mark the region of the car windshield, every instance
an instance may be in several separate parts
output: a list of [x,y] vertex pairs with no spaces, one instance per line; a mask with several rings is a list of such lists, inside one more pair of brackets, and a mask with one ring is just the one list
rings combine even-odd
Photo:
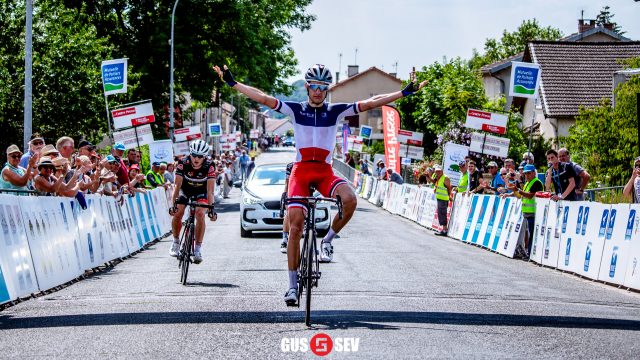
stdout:
[[276,168],[271,167],[267,168],[259,168],[254,171],[252,176],[250,182],[256,185],[284,185],[286,178],[285,168]]

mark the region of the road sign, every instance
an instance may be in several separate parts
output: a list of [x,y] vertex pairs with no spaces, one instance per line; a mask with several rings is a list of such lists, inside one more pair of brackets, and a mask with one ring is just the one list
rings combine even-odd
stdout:
[[363,139],[361,136],[349,135],[348,138],[348,149],[357,152],[362,152],[363,146]]
[[159,162],[164,162],[168,163],[173,161],[174,152],[171,140],[158,140],[160,141],[155,141],[149,144],[149,151],[150,163]]
[[508,155],[510,140],[507,138],[503,138],[491,135],[480,133],[475,132],[471,134],[471,140],[470,151],[481,153],[488,155],[492,155],[497,156],[505,159]]
[[127,58],[121,59],[103,61],[101,67],[103,86],[105,96],[108,95],[120,93],[127,93]]
[[[149,124],[138,127],[128,129],[121,131],[117,132],[113,132],[114,142],[119,142],[124,144],[126,149],[130,149],[134,148],[138,146],[147,145],[153,142],[154,140],[151,128]],[[136,132],[137,134],[137,140],[136,142]]]
[[481,110],[469,109],[467,112],[465,127],[475,129],[481,130],[498,134],[505,134],[508,118],[506,115],[482,111]]
[[209,125],[209,135],[212,136],[220,136],[222,133],[221,124],[219,123],[213,123]]
[[398,137],[397,137],[399,142],[402,143],[411,145],[422,146],[423,137],[423,133],[416,132],[405,130],[399,129],[398,132]]
[[129,106],[125,106],[111,110],[112,117],[114,121],[114,128],[119,129],[147,124],[155,122],[155,117],[151,101],[143,103]]
[[362,137],[364,139],[370,139],[371,137],[372,131],[372,127],[364,125],[363,124],[360,128],[360,137]]
[[518,62],[512,62],[512,68],[509,95],[510,96],[529,98],[535,99],[537,97],[541,74],[540,67],[538,64]]
[[176,129],[174,131],[174,137],[176,142],[201,139],[202,135],[199,126],[191,126],[191,127]]

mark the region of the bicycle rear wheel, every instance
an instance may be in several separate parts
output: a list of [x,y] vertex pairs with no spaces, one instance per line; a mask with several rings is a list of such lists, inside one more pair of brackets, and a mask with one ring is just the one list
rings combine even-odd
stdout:
[[306,296],[305,319],[305,324],[309,327],[311,324],[311,295],[313,283],[314,265],[314,257],[316,250],[316,240],[315,235],[313,231],[308,231],[307,238],[309,233],[311,234],[308,244],[307,254],[305,255],[307,256],[306,263],[307,261],[306,273],[304,277],[306,289]]

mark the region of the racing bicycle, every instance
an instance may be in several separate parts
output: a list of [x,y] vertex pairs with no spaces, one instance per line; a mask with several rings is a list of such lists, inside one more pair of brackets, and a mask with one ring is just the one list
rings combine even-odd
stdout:
[[189,208],[189,215],[183,224],[183,231],[180,243],[180,250],[177,258],[179,263],[178,264],[179,269],[181,269],[181,277],[180,281],[183,285],[187,285],[187,279],[189,266],[193,261],[192,259],[194,251],[195,241],[195,217],[196,207],[208,208],[211,214],[210,217],[215,221],[217,215],[213,210],[215,206],[193,202],[189,202],[185,205]]

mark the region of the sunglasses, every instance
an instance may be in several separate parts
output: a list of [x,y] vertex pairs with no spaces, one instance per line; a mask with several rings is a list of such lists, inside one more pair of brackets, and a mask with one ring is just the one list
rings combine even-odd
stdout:
[[21,158],[22,155],[20,154],[11,154],[13,155],[10,155],[8,156],[14,159],[17,159]]
[[329,86],[330,85],[312,84],[308,84],[311,90],[317,90],[324,91],[328,90]]
[[192,154],[190,155],[195,158],[200,159],[204,158],[204,155],[200,155]]
[[31,144],[35,146],[43,145],[45,143],[42,141],[32,141],[32,143]]
[[634,168],[638,169],[639,167],[640,169],[640,164],[635,164]]

